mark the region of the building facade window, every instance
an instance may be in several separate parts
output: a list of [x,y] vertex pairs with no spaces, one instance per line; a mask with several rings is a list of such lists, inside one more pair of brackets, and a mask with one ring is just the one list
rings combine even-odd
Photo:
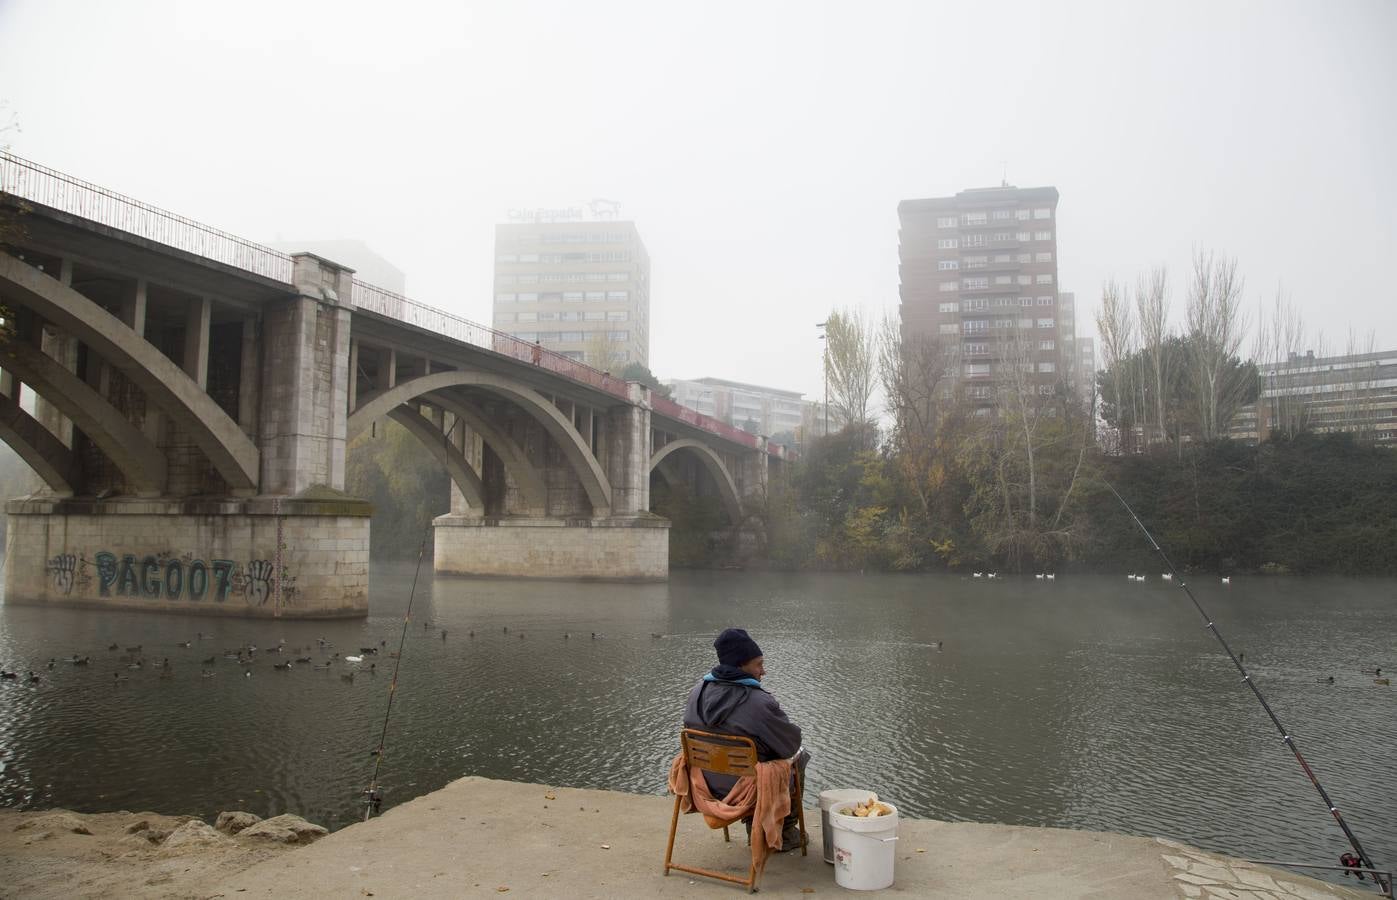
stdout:
[[1038,252],[1034,254],[1034,261],[1040,263],[1047,262],[1051,262],[1052,258],[1051,252]]
[[1032,282],[1030,276],[1025,274],[1017,275],[1016,282],[1019,285],[1028,285]]
[[1040,373],[1050,373],[1055,372],[1056,367],[1054,362],[1046,362],[1039,362],[1037,368]]
[[629,331],[622,330],[620,331],[612,331],[608,334],[610,342],[624,342],[629,340]]
[[563,302],[583,302],[584,292],[578,291],[565,291],[562,295]]
[[939,333],[944,335],[955,334],[958,330],[958,326],[953,323],[943,323],[938,326]]
[[964,279],[964,288],[968,290],[986,289],[989,285],[988,278],[984,277],[973,277]]
[[596,302],[603,301],[607,298],[605,292],[601,291],[588,291],[584,293],[585,301],[590,302]]
[[959,260],[940,260],[937,265],[938,271],[949,271],[959,269]]
[[941,238],[943,239],[938,239],[937,244],[938,249],[958,249],[958,239],[954,238]]
[[495,296],[495,301],[501,303],[510,303],[515,302],[516,296],[514,293],[497,293]]
[[1031,262],[1032,256],[1030,253],[1019,253],[1016,257],[1016,261],[1021,264],[1027,263]]
[[1055,320],[1048,318],[1039,318],[1037,321],[1037,327],[1041,329],[1053,328],[1055,324]]
[[1051,218],[1051,208],[1035,208],[1033,211],[1033,215],[1034,219],[1042,220]]
[[522,322],[536,322],[538,317],[537,312],[521,312],[517,314],[517,321]]
[[1038,274],[1035,278],[1035,283],[1040,284],[1051,284],[1053,281],[1053,275],[1046,273]]
[[972,269],[985,268],[988,263],[988,257],[984,255],[973,255],[962,258],[965,264],[965,268]]
[[973,212],[971,213],[966,213],[963,218],[965,224],[969,226],[983,225],[987,223],[988,219],[986,212]]
[[584,321],[601,321],[605,319],[606,315],[605,311],[599,310],[586,310],[584,316]]
[[994,283],[997,285],[1008,285],[1013,283],[1011,275],[998,275],[994,277]]
[[1055,341],[1051,340],[1040,340],[1038,346],[1040,351],[1050,351],[1055,350]]
[[629,317],[628,311],[624,310],[611,310],[606,312],[606,317],[608,321],[627,321]]
[[[1042,307],[1048,307],[1053,306],[1054,298],[1050,296],[1038,296],[1036,299],[1036,305]],[[1029,298],[1025,298],[1026,304]]]
[[1030,209],[1017,209],[1015,213],[1017,221],[1025,221],[1029,220],[1031,214]]
[[959,311],[959,303],[951,301],[953,302],[943,302],[939,304],[938,312],[943,313],[955,313]]
[[963,308],[968,311],[975,311],[988,309],[990,305],[989,298],[982,298],[970,298],[965,300],[963,304]]
[[986,243],[986,236],[983,234],[971,234],[965,236],[962,240],[962,247],[983,247]]
[[1052,231],[1038,231],[1034,233],[1034,241],[1048,241],[1052,240]]
[[1014,211],[1006,209],[999,209],[992,212],[994,221],[1001,221],[1012,220],[1014,216]]
[[944,292],[950,292],[958,290],[959,286],[959,283],[955,281],[943,281],[939,283],[939,291]]
[[517,297],[518,302],[524,303],[531,302],[537,302],[539,297],[538,293],[534,292],[524,292],[518,294]]
[[953,228],[957,226],[958,222],[956,216],[942,216],[937,218],[937,228]]
[[497,313],[495,317],[497,323],[511,323],[515,321],[515,313]]
[[629,298],[629,291],[621,290],[612,290],[606,292],[606,299],[609,301],[627,301]]
[[989,321],[982,319],[976,319],[974,320],[965,320],[962,325],[964,333],[974,333],[987,331],[989,327]]

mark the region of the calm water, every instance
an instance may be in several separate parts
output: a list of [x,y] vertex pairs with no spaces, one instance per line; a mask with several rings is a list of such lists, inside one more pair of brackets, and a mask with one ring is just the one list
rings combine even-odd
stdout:
[[[812,789],[855,787],[874,789],[913,816],[1159,834],[1242,855],[1329,862],[1347,848],[1341,833],[1181,591],[1155,579],[1141,586],[1120,577],[988,581],[963,578],[677,574],[668,585],[631,586],[438,579],[423,576],[407,639],[383,776],[389,806],[466,775],[660,793],[687,689],[712,663],[711,637],[727,624],[748,627],[767,653],[768,685],[806,732]],[[374,563],[373,613],[366,621],[342,623],[257,622],[0,606],[0,666],[39,671],[42,683],[0,682],[0,804],[86,810],[146,809],[206,816],[237,807],[268,815],[290,810],[336,828],[356,818],[386,702],[393,659],[377,657],[378,675],[340,661],[330,670],[274,671],[275,654],[259,653],[250,678],[221,651],[245,643],[312,647],[322,635],[342,654],[399,638],[412,567]],[[1198,586],[1200,596],[1379,865],[1397,865],[1397,696],[1361,671],[1397,666],[1397,581],[1259,579]],[[172,659],[174,678],[125,669],[111,643]],[[217,677],[200,678],[200,660],[212,654]],[[61,661],[73,652],[94,659],[85,669]],[[215,636],[181,649],[200,630]]]

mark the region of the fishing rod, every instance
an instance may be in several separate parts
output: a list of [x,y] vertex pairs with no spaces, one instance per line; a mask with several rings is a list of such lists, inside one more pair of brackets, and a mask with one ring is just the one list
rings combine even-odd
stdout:
[[[1218,641],[1281,735],[1283,741],[1291,751],[1330,812],[1344,833],[1362,865],[1369,870],[1376,884],[1383,893],[1391,896],[1389,883],[1384,879],[1301,753],[1293,738],[1277,716],[1243,665],[1217,629],[1211,616],[1205,611],[1165,552],[1130,506],[1111,484],[1101,481],[1123,506],[1167,566],[1175,582],[1187,595],[1206,623],[1206,627]],[[1349,871],[1362,871],[1352,867]]]
[[398,682],[398,674],[402,659],[408,625],[423,557],[425,552],[425,545],[431,530],[430,525],[423,536],[403,624],[390,687],[388,702],[378,745],[375,751],[375,764],[369,787],[363,792],[365,806],[364,819],[365,823],[381,806],[382,798],[377,789],[380,770],[384,755],[386,736]]

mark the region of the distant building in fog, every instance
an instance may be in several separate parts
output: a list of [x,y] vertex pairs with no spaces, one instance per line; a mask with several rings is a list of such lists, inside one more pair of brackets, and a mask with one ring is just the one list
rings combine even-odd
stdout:
[[930,337],[951,343],[960,357],[957,375],[980,416],[995,412],[994,367],[1002,361],[1007,348],[1027,343],[1033,381],[1041,394],[1052,391],[1075,356],[1063,338],[1073,333],[1063,327],[1058,314],[1057,223],[1058,191],[1054,187],[1022,188],[1007,186],[966,190],[949,197],[905,200],[899,204],[900,315],[903,337]]
[[676,402],[739,428],[770,437],[787,433],[798,436],[802,423],[803,395],[799,392],[760,386],[714,378],[701,378],[692,380],[669,379],[662,383],[671,388]]
[[496,225],[493,322],[496,329],[604,370],[617,371],[633,361],[649,366],[650,260],[633,221],[607,219],[595,221],[530,221]]
[[1255,441],[1267,439],[1274,430],[1294,429],[1316,433],[1351,432],[1380,444],[1397,447],[1397,350],[1316,358],[1313,352],[1292,355],[1285,361],[1259,365],[1260,395],[1256,403],[1243,406],[1234,417],[1227,433],[1234,439]]

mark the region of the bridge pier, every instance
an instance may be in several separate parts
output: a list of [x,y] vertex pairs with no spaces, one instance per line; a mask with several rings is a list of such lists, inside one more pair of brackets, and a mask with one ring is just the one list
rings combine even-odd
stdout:
[[[277,617],[363,616],[367,613],[369,504],[343,495],[349,312],[337,297],[350,291],[351,271],[311,256],[294,257],[294,279],[254,308],[200,285],[180,286],[178,271],[158,286],[123,273],[138,267],[125,258],[78,262],[36,249],[20,257],[0,253],[0,300],[15,310],[13,338],[1,342],[0,429],[45,479],[47,492],[7,503],[5,602]],[[33,391],[35,416],[26,414],[20,391]]]
[[[507,476],[494,480],[507,483],[499,512],[469,508],[460,490],[453,486],[451,512],[434,520],[434,570],[437,574],[617,581],[662,581],[668,578],[668,521],[649,512],[650,411],[647,390],[642,384],[628,384],[628,402],[612,405],[596,417],[596,446],[591,439],[592,410],[581,418],[572,410],[573,427],[583,421],[588,449],[604,464],[611,506],[579,510],[569,495],[553,491],[553,511],[527,505],[526,495]],[[533,447],[541,465],[543,482],[575,483],[575,477],[562,454],[545,450],[546,440],[538,433],[527,435],[524,444]],[[480,472],[487,441],[478,441],[467,455]],[[477,422],[477,433],[503,434],[504,423]],[[454,444],[461,429],[453,428],[448,437]]]

